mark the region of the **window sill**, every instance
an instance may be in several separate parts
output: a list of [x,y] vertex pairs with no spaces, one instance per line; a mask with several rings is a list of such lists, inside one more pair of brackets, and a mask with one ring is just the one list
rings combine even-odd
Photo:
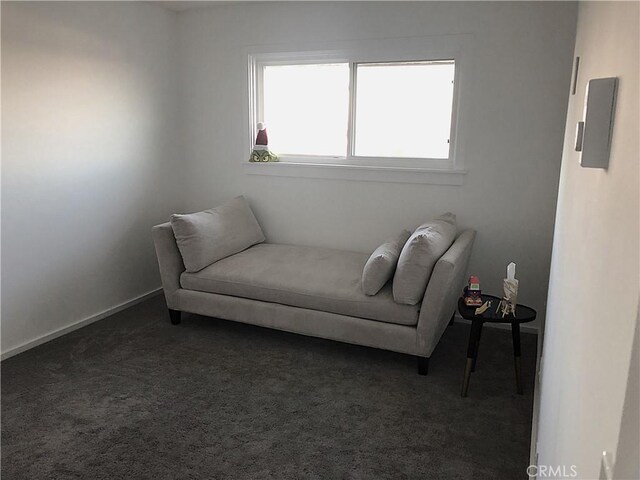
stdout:
[[359,181],[446,185],[460,186],[464,184],[465,170],[408,168],[352,165],[287,162],[274,162],[256,163],[244,162],[243,169],[245,174],[305,178],[336,179]]

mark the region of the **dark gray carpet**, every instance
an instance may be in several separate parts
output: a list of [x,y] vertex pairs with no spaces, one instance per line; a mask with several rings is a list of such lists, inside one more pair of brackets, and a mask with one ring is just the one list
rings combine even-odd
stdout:
[[2,479],[368,479],[507,479],[526,478],[532,405],[532,391],[536,336],[523,334],[524,397],[515,394],[510,333],[486,328],[483,334],[477,371],[472,375],[469,398],[459,397],[469,326],[458,324],[449,327],[432,358],[428,377],[417,376],[414,357],[289,334],[231,322],[187,315],[180,326],[170,326],[161,296],[154,298],[109,318],[2,362]]

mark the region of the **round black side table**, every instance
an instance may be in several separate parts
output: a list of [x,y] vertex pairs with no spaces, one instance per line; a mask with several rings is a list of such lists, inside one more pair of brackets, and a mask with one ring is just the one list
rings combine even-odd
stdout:
[[529,307],[518,304],[516,308],[515,316],[511,315],[503,317],[496,310],[501,299],[491,295],[482,295],[482,302],[491,301],[491,306],[483,313],[479,315],[474,314],[477,307],[467,307],[462,296],[458,301],[458,311],[463,318],[471,321],[472,323],[467,352],[467,358],[461,394],[462,397],[466,397],[468,390],[470,377],[475,368],[482,329],[484,323],[510,323],[512,332],[517,393],[523,394],[521,370],[520,324],[530,322],[535,319],[537,314],[535,310]]

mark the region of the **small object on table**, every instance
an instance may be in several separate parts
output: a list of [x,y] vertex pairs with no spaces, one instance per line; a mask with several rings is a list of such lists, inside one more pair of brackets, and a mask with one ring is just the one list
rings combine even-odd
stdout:
[[[458,300],[458,311],[463,318],[471,321],[472,323],[467,352],[467,357],[462,388],[461,396],[466,398],[468,390],[471,373],[475,371],[479,346],[483,325],[485,323],[510,323],[511,325],[514,354],[514,362],[516,378],[517,394],[523,394],[521,370],[520,324],[530,322],[536,319],[537,314],[535,310],[529,307],[522,305],[515,305],[513,317],[503,318],[500,311],[490,308],[484,309],[481,313],[476,313],[477,308],[466,306],[463,296]],[[491,295],[482,295],[482,299],[485,303],[490,303],[501,300],[499,298]]]
[[480,285],[478,276],[473,275],[469,277],[468,286],[464,288],[464,301],[466,306],[481,306],[483,302],[482,302]]
[[516,264],[512,262],[507,266],[507,278],[503,280],[503,287],[504,295],[497,306],[496,314],[501,313],[502,318],[509,316],[515,316],[515,310],[517,303],[518,285],[518,281],[515,277],[515,272]]
[[492,302],[490,301],[486,301],[483,305],[475,309],[475,315],[479,315],[485,312],[491,306]]

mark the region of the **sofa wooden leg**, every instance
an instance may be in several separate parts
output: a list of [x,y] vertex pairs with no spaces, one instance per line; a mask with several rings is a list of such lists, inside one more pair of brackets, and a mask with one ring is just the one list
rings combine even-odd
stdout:
[[176,325],[180,324],[181,322],[181,312],[177,310],[168,309],[170,318],[171,324]]
[[425,376],[428,374],[429,358],[430,357],[417,357],[418,359],[418,374],[421,375]]

